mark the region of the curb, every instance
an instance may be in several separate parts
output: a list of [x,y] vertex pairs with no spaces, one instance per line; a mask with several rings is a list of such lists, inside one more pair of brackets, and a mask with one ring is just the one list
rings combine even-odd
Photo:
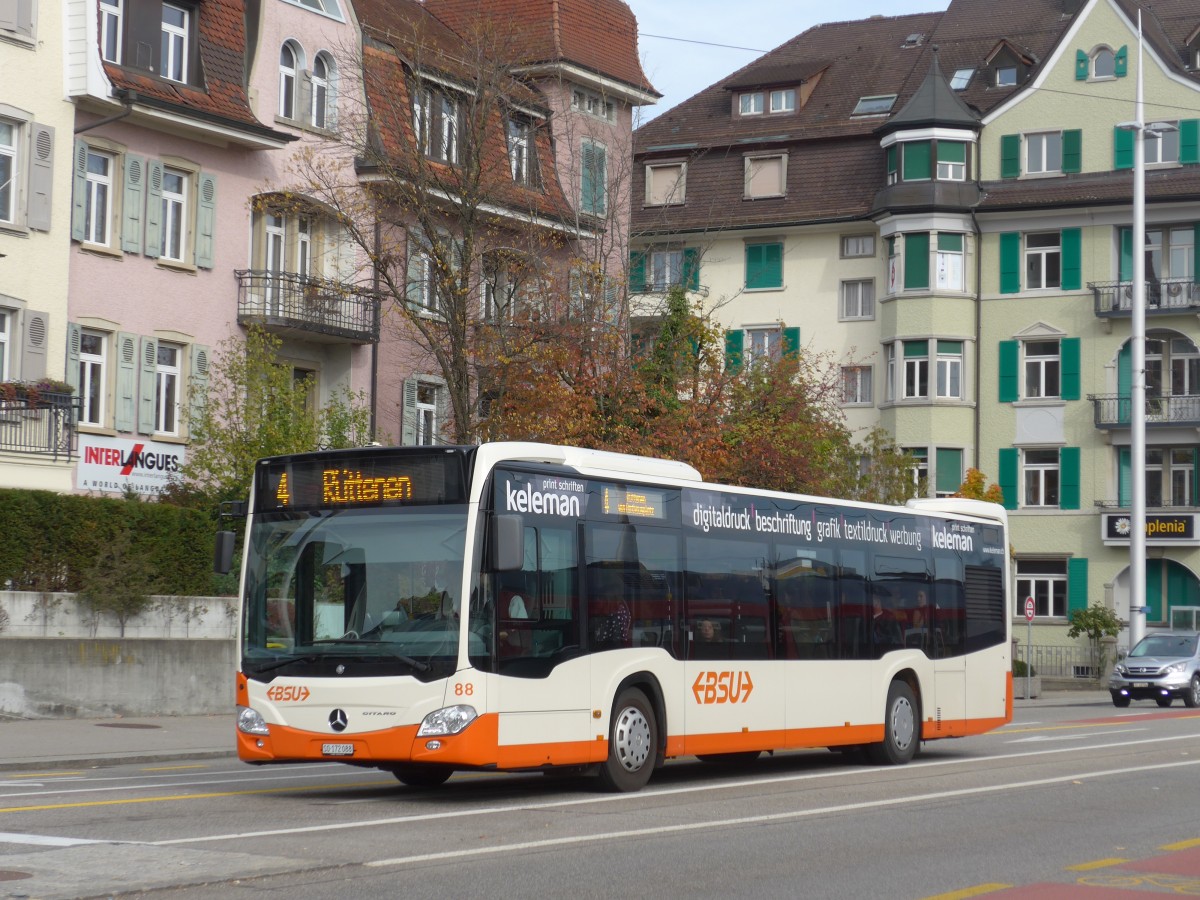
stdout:
[[123,753],[117,752],[111,754],[69,758],[57,757],[52,758],[38,757],[18,759],[0,759],[0,772],[20,770],[51,770],[81,768],[101,768],[111,766],[166,762],[188,759],[210,759],[237,758],[236,750],[232,749],[226,750],[188,750],[166,751],[160,753],[146,752]]

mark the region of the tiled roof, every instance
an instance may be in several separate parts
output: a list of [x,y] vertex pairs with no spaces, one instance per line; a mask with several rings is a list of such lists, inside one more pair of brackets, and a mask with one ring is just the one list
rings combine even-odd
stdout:
[[[1131,205],[1133,191],[1131,170],[1103,172],[1044,179],[1017,179],[984,183],[983,187],[985,196],[979,208],[983,212],[1089,205]],[[1145,181],[1147,202],[1194,202],[1200,198],[1200,166],[1147,171]]]
[[249,126],[249,130],[262,134],[270,134],[285,140],[286,136],[274,132],[255,118],[250,105],[244,81],[244,64],[247,38],[244,23],[246,12],[243,0],[207,0],[198,6],[198,45],[203,86],[194,86],[172,82],[137,69],[104,62],[105,71],[114,87],[134,91],[148,103],[223,121],[234,125]]
[[467,34],[476,29],[488,29],[498,44],[520,50],[514,61],[524,64],[553,63],[570,63],[644,91],[657,94],[641,67],[638,54],[637,22],[630,8],[621,0],[426,0],[426,8],[461,34]]

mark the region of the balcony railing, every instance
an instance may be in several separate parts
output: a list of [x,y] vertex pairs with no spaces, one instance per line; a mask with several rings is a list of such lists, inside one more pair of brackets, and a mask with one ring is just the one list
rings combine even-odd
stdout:
[[[1147,314],[1172,314],[1200,312],[1200,284],[1194,283],[1191,278],[1170,278],[1146,282],[1145,307]],[[1119,282],[1092,282],[1087,285],[1094,292],[1095,314],[1100,317],[1121,316],[1131,316],[1133,300],[1133,281]]]
[[[1180,425],[1200,426],[1200,395],[1177,395],[1173,396],[1147,396],[1145,402],[1145,420],[1147,427]],[[1088,399],[1093,403],[1095,426],[1099,428],[1129,428],[1131,423],[1132,404],[1129,395],[1089,395]]]
[[76,449],[76,426],[80,410],[80,399],[72,395],[39,391],[36,397],[20,397],[13,399],[0,399],[0,452],[19,453],[43,456],[58,461],[70,461]]
[[298,334],[309,340],[329,342],[376,343],[379,338],[379,299],[374,293],[347,284],[291,273],[278,273],[260,270],[240,270],[235,273],[239,280],[238,317],[239,324],[259,324],[269,331],[286,334]]

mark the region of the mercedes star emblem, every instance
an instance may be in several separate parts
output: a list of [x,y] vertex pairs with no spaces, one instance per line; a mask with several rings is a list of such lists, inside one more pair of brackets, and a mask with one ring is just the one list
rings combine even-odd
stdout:
[[340,732],[344,731],[348,725],[348,718],[346,713],[341,709],[334,709],[329,716],[329,724],[333,731]]

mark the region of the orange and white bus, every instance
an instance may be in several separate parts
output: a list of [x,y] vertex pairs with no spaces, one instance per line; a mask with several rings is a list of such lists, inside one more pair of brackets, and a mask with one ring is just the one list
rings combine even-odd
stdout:
[[[242,571],[237,736],[239,756],[250,764],[332,760],[390,771],[405,785],[433,787],[458,770],[590,770],[611,790],[638,790],[664,761],[686,756],[723,760],[794,748],[862,749],[877,763],[906,763],[922,741],[986,732],[1011,720],[1009,544],[1005,511],[992,503],[947,499],[892,507],[707,484],[691,466],[663,460],[532,443],[496,443],[473,447],[371,448],[270,458],[258,463],[249,505]],[[226,531],[217,547],[228,568],[233,536]]]

